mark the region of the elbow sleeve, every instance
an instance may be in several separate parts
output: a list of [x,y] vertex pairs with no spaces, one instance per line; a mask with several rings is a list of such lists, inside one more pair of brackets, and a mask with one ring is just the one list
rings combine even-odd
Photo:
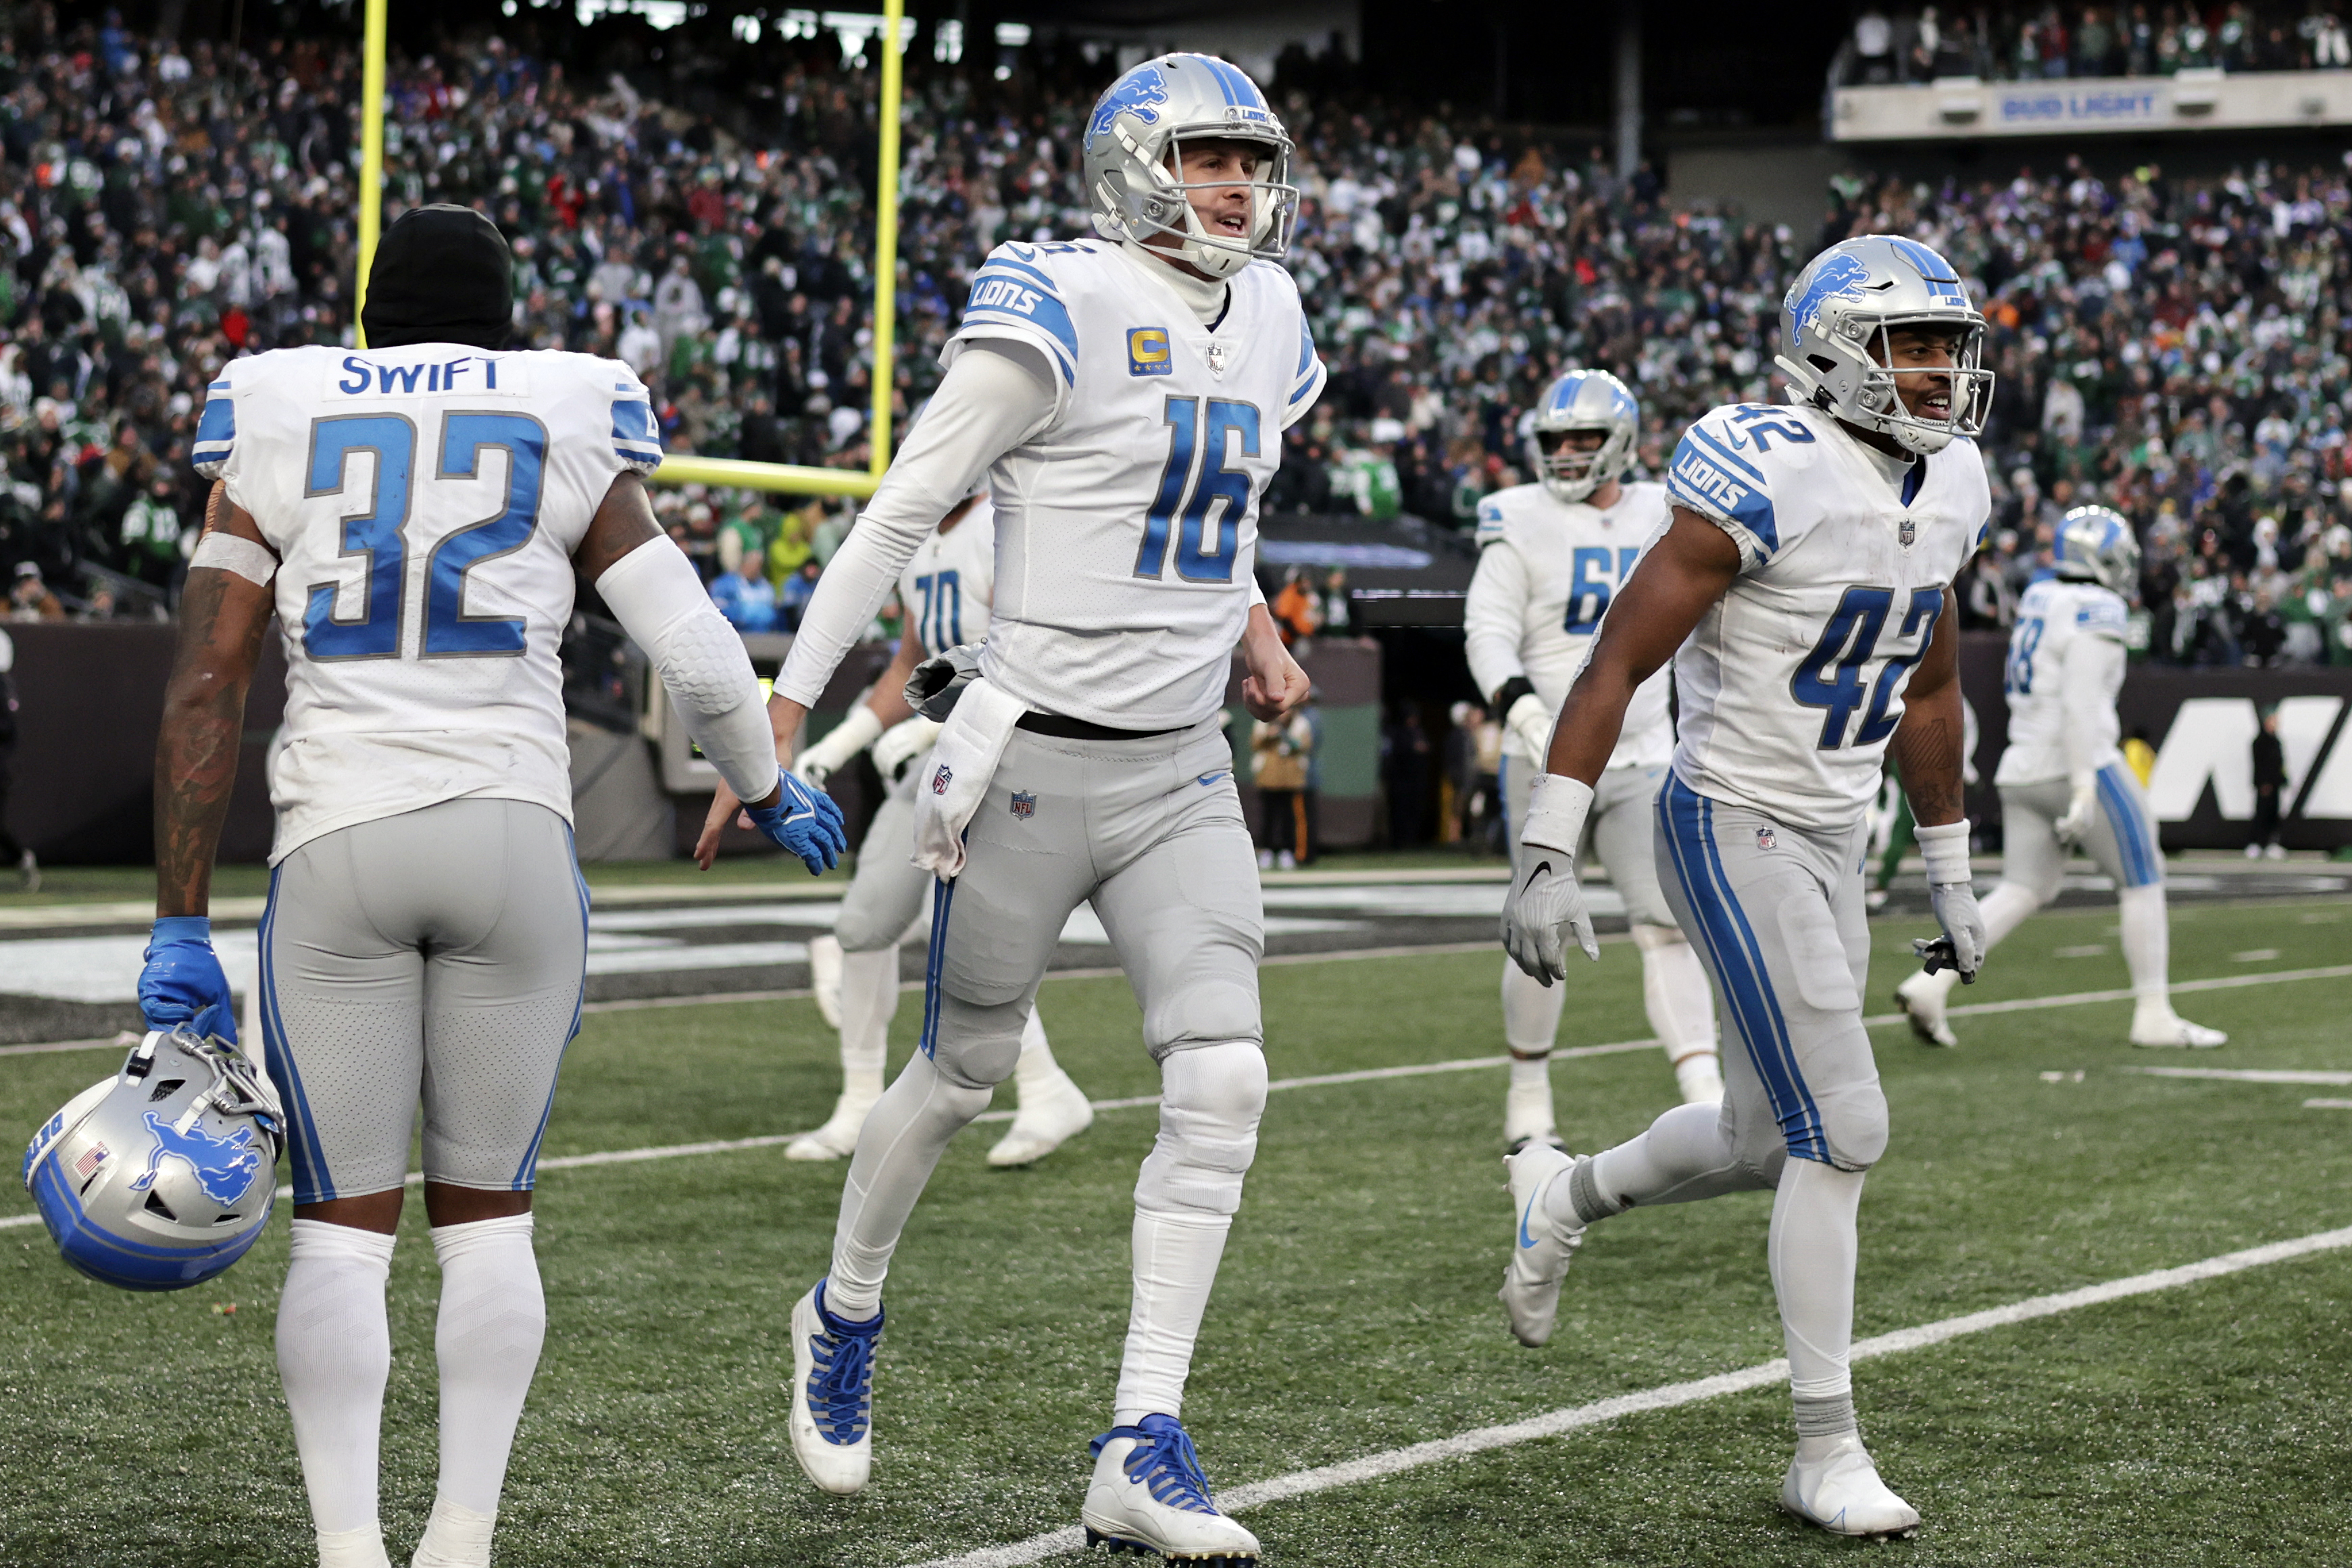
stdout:
[[776,747],[753,671],[740,636],[717,611],[685,557],[665,538],[640,546],[602,574],[595,585],[628,634],[646,652],[693,739],[740,800],[761,800],[775,786]]

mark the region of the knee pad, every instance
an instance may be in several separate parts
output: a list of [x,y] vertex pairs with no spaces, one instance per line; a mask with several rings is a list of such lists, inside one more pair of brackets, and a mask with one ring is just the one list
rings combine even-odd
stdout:
[[1875,1082],[1831,1092],[1816,1100],[1828,1164],[1850,1172],[1865,1171],[1884,1155],[1889,1137],[1888,1108],[1882,1089]]
[[1026,997],[992,1007],[962,1000],[942,988],[934,988],[938,1014],[924,1032],[922,1048],[943,1079],[962,1088],[988,1090],[1013,1075],[1018,1061],[1024,1030],[1032,1009]]
[[1164,1063],[1160,1129],[1152,1150],[1143,1164],[1134,1194],[1138,1207],[1164,1212],[1173,1210],[1226,1218],[1238,1210],[1244,1177],[1255,1157],[1257,1129],[1267,1094],[1264,1054],[1255,1041],[1241,1040],[1190,1048],[1171,1054]]

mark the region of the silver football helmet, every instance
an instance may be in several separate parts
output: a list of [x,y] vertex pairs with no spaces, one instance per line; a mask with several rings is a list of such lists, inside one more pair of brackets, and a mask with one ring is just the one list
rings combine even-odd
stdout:
[[121,1072],[83,1091],[41,1127],[26,1153],[22,1177],[65,1261],[100,1281],[139,1291],[182,1289],[218,1276],[244,1255],[266,1226],[276,1198],[275,1166],[283,1145],[283,1118],[277,1098],[256,1068],[233,1044],[183,1026],[149,1034],[128,1054]]
[[[1580,502],[1622,474],[1633,461],[1639,431],[1639,404],[1621,380],[1606,371],[1580,369],[1568,371],[1546,392],[1538,406],[1527,444],[1527,460],[1551,496],[1564,502]],[[1570,448],[1561,438],[1571,432],[1598,430],[1604,437],[1597,450]]]
[[[1230,277],[1255,259],[1284,256],[1297,214],[1298,191],[1288,180],[1293,144],[1261,90],[1241,69],[1224,61],[1197,53],[1173,53],[1138,65],[1118,78],[1097,101],[1083,137],[1084,176],[1097,231],[1107,238],[1142,240],[1162,234],[1180,238],[1172,253],[1213,277]],[[1263,146],[1264,157],[1252,179],[1187,183],[1180,156],[1184,141],[1240,140]],[[1246,232],[1239,235],[1214,235],[1203,226],[1189,198],[1192,192],[1226,189],[1244,183],[1250,194]]]
[[2065,513],[2056,532],[2053,547],[2054,571],[2063,580],[2093,581],[2130,600],[2136,594],[2142,555],[2130,520],[2110,508],[2095,505],[2074,507]]
[[[1843,241],[1819,255],[1795,277],[1784,299],[1780,315],[1783,350],[1775,361],[1792,382],[1791,402],[1809,402],[1854,425],[1886,434],[1906,450],[1924,455],[1942,450],[1955,436],[1979,434],[1990,405],[1994,373],[1980,365],[1986,323],[1953,267],[1931,247],[1900,235],[1869,235]],[[1890,330],[1904,327],[1937,327],[1956,332],[1949,418],[1933,419],[1912,414],[1899,397],[1891,361]]]

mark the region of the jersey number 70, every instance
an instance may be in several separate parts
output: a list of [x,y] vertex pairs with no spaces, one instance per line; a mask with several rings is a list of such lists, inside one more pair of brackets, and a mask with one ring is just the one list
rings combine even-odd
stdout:
[[[399,658],[405,620],[406,528],[411,509],[417,430],[405,415],[381,413],[320,418],[312,423],[305,497],[341,494],[353,453],[371,453],[375,459],[365,513],[341,519],[341,555],[365,557],[358,617],[345,621],[335,614],[339,584],[312,585],[304,616],[303,650],[314,660]],[[525,651],[525,620],[467,615],[464,610],[467,578],[478,565],[522,549],[536,529],[543,476],[547,432],[537,419],[518,413],[446,413],[436,478],[474,479],[484,447],[503,448],[509,457],[505,504],[496,515],[450,532],[433,547],[424,576],[424,628],[419,657],[517,656]]]
[[[1156,580],[1163,579],[1171,528],[1175,528],[1177,576],[1183,581],[1230,583],[1236,562],[1240,525],[1254,497],[1250,475],[1226,466],[1230,435],[1239,435],[1241,455],[1255,458],[1260,451],[1261,412],[1254,403],[1234,401],[1171,395],[1165,399],[1163,423],[1171,428],[1171,452],[1154,500],[1147,515],[1134,576]],[[1213,504],[1224,503],[1213,525],[1209,516]]]

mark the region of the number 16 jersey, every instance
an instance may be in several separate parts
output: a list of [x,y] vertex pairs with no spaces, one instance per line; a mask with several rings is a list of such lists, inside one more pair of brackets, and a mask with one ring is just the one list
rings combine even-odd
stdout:
[[1878,790],[1884,751],[1903,715],[1903,692],[1930,641],[1951,580],[1981,543],[1990,513],[1990,492],[1978,446],[1964,437],[1906,466],[1885,462],[1825,413],[1803,406],[1750,404],[1717,408],[1688,429],[1669,464],[1668,497],[1718,525],[1740,549],[1739,574],[1678,650],[1674,665],[1680,708],[1675,771],[1696,793],[1753,809],[1794,827],[1833,834],[1856,823]]
[[1150,262],[1124,254],[1114,242],[999,246],[977,271],[962,322],[942,356],[949,362],[975,339],[1010,339],[1037,350],[1051,368],[1056,405],[1049,418],[990,468],[997,544],[993,617],[980,664],[985,677],[1032,708],[1132,732],[1191,727],[1223,709],[1231,654],[1247,621],[1260,494],[1280,461],[1283,431],[1310,409],[1325,381],[1292,277],[1274,263],[1255,261],[1228,281],[1223,315],[1206,327]]
[[287,661],[286,746],[273,771],[274,864],[308,840],[339,829],[470,795],[539,802],[570,820],[571,801],[559,644],[575,598],[572,557],[619,472],[650,473],[662,455],[646,390],[625,364],[592,356],[548,351],[492,352],[443,343],[369,351],[304,346],[232,361],[210,387],[192,455],[199,473],[226,481],[228,498],[251,516],[279,560],[273,589]]

